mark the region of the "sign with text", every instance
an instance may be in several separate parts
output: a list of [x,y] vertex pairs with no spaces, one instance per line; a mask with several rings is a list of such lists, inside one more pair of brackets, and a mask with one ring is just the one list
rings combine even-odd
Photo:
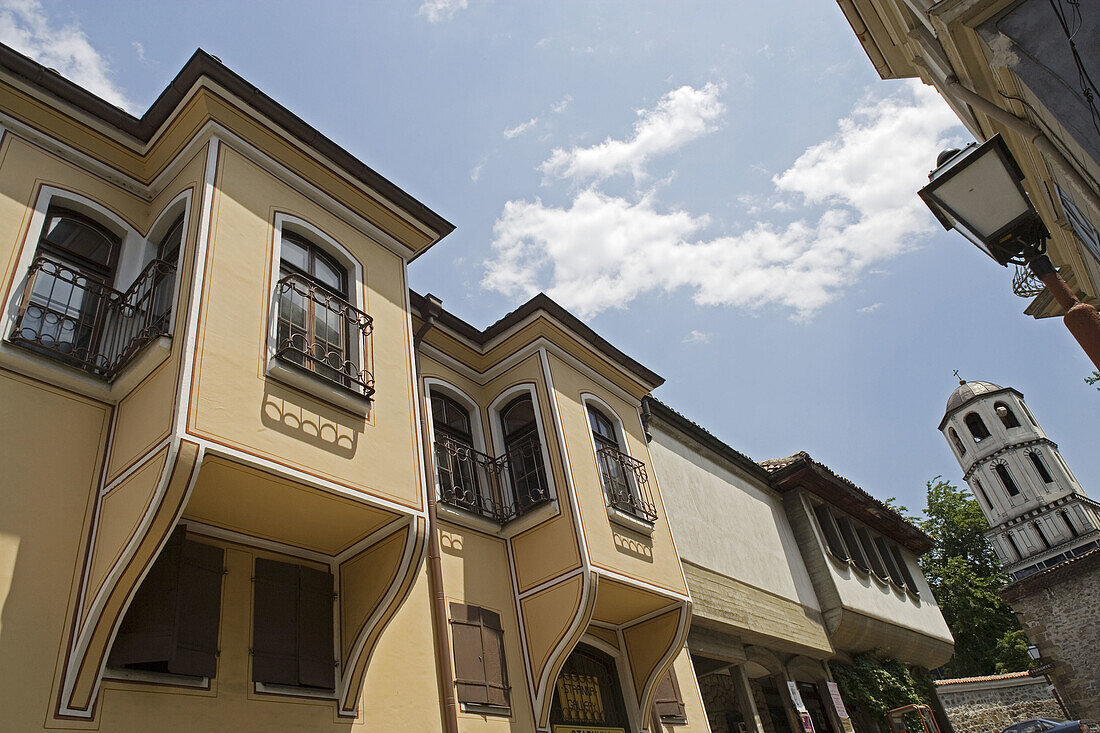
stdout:
[[847,712],[837,683],[829,680],[826,685],[832,699],[837,714],[842,720],[850,717]]
[[[606,721],[601,693],[599,677],[590,675],[563,673],[558,676],[557,684],[558,698],[563,718],[568,723],[602,723]],[[609,728],[605,729],[591,728],[592,731],[613,730]],[[587,733],[586,729],[578,728],[579,733]],[[564,729],[571,726],[560,726]]]
[[611,727],[578,725],[580,726],[556,724],[552,728],[552,733],[625,733],[625,729],[618,727]]
[[796,681],[788,681],[787,683],[791,700],[796,710],[802,713],[806,712],[807,710],[799,692]]
[[804,733],[815,733],[814,727],[811,716],[805,709],[800,712],[800,717]]

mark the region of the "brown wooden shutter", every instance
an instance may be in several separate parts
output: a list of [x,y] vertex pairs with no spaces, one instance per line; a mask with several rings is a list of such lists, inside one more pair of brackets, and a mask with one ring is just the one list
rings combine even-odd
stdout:
[[223,548],[187,541],[183,543],[179,571],[179,597],[176,622],[176,645],[172,657],[168,659],[168,671],[177,674],[210,677],[216,676],[221,595],[224,554]]
[[297,685],[299,680],[298,659],[298,566],[257,557],[255,564],[252,657],[252,681],[272,684]]
[[674,671],[671,666],[658,682],[654,700],[654,710],[658,717],[665,719],[669,718],[681,720],[686,719],[686,710]]
[[112,666],[164,663],[173,656],[176,646],[176,620],[179,601],[179,576],[185,532],[181,526],[174,531],[139,587],[123,619],[109,656],[108,663]]
[[481,626],[481,643],[486,686],[486,694],[489,704],[508,708],[510,702],[506,668],[502,625],[499,613],[483,608],[480,610]]
[[456,679],[456,692],[460,702],[474,704],[489,704],[488,686],[486,680],[482,643],[481,611],[479,607],[455,603],[450,603],[452,637]]
[[327,689],[335,689],[335,669],[333,631],[334,576],[327,572],[299,566],[298,661],[298,684]]

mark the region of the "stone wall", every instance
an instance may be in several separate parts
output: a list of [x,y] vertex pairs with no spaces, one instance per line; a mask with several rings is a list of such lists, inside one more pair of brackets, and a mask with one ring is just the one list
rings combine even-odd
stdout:
[[729,674],[718,673],[703,676],[698,678],[699,685],[706,712],[711,733],[740,733],[731,724],[738,720],[743,720],[743,716],[739,707],[733,679]]
[[1088,553],[1006,586],[1001,594],[1020,616],[1028,636],[1039,649],[1042,661],[1052,664],[1051,676],[1071,719],[1100,719],[1100,593],[1100,549]]
[[935,690],[956,733],[996,733],[1011,724],[1032,718],[1040,717],[1061,720],[1064,716],[1045,679],[1041,677],[1030,677],[1025,672],[1005,675],[940,681],[935,682]]

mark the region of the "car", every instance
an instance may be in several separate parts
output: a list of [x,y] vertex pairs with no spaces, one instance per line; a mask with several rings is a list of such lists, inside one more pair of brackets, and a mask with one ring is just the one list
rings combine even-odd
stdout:
[[1096,730],[1096,722],[1081,720],[1059,722],[1048,719],[1036,718],[1014,724],[1003,729],[1001,733],[1089,733]]

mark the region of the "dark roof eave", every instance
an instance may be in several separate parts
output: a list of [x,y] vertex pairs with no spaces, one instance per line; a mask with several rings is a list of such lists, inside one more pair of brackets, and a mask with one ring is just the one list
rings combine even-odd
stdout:
[[[632,373],[652,390],[664,383],[664,379],[624,353],[598,334],[574,315],[543,293],[539,293],[517,308],[483,330],[478,329],[450,312],[443,310],[438,320],[443,325],[459,335],[482,347],[499,335],[506,332],[540,310],[559,322],[613,361]],[[425,297],[410,289],[409,294],[411,306],[418,314],[423,312]]]
[[719,439],[704,428],[662,402],[651,396],[647,396],[645,400],[649,405],[653,415],[671,424],[697,441],[741,468],[768,486],[771,482],[771,474],[750,458]]
[[128,135],[143,144],[147,143],[168,118],[191,88],[204,76],[219,84],[302,142],[424,224],[437,234],[434,241],[438,241],[454,230],[455,226],[338,145],[202,49],[198,49],[142,116],[138,119],[62,76],[5,45],[0,43],[0,66],[67,103]]
[[824,482],[842,492],[863,508],[864,512],[875,520],[876,528],[902,544],[919,556],[933,548],[934,542],[931,537],[907,521],[893,510],[856,485],[832,472],[829,468],[804,455],[771,474],[773,488],[780,491],[801,487],[810,488],[816,481]]

